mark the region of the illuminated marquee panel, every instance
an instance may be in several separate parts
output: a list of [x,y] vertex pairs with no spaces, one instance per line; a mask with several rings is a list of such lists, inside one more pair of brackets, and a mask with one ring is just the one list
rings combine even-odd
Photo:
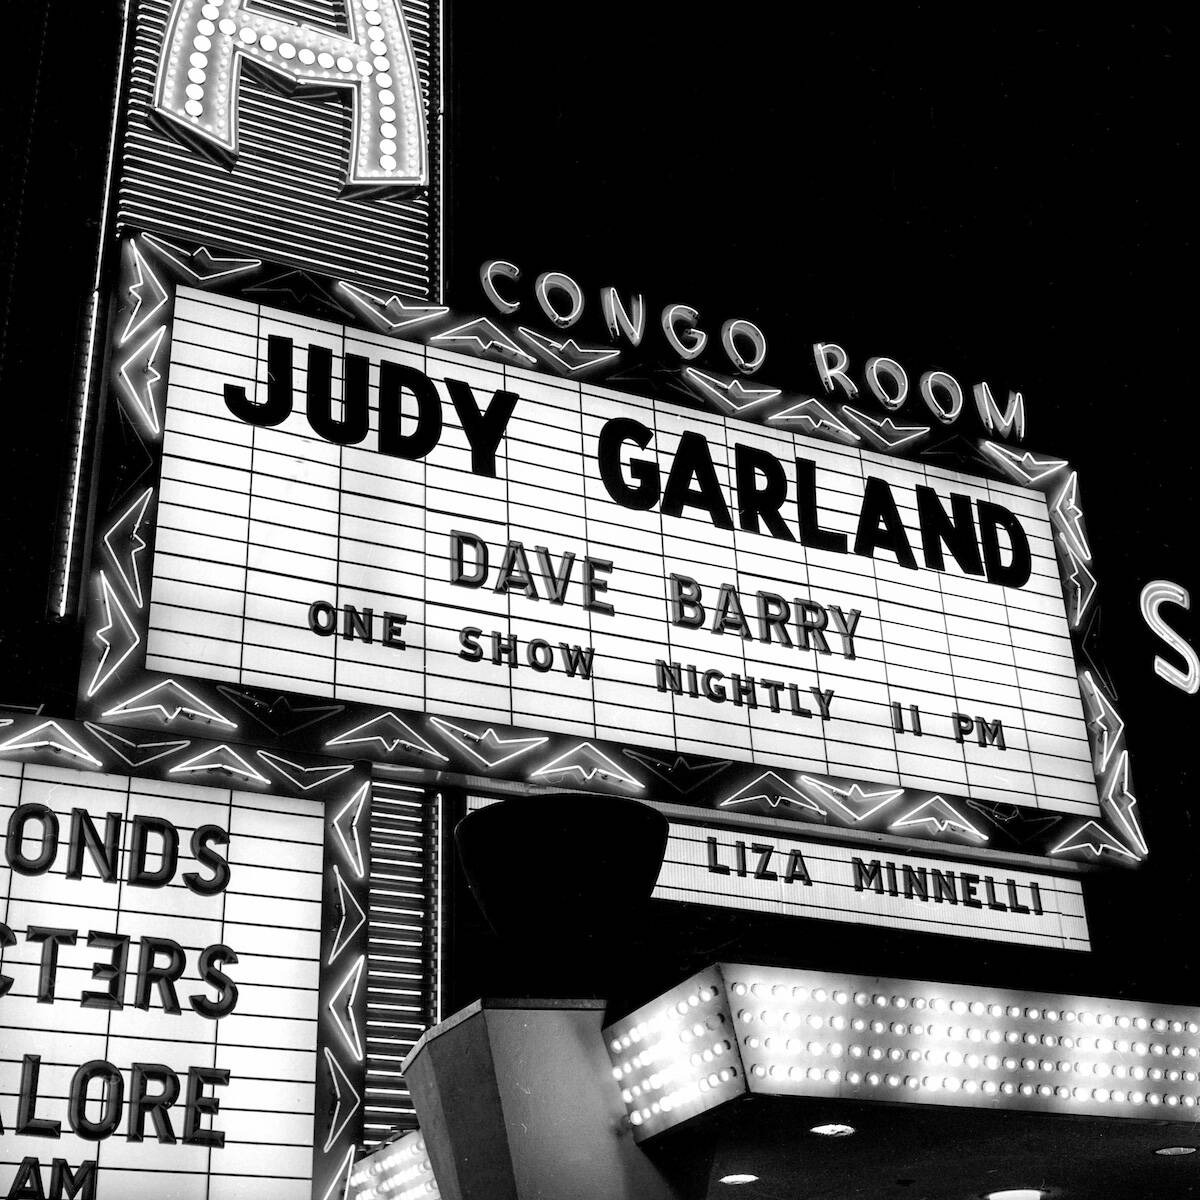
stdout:
[[[1024,587],[1001,587],[955,569],[933,572],[776,541],[762,533],[720,531],[702,517],[668,518],[623,507],[605,493],[597,475],[598,437],[608,421],[638,419],[654,425],[664,465],[686,431],[700,431],[720,452],[719,476],[728,484],[726,422],[586,387],[554,386],[526,371],[487,371],[473,362],[242,302],[219,301],[184,290],[176,301],[147,654],[150,669],[412,708],[444,716],[529,723],[590,738],[623,738],[677,752],[698,752],[1001,801],[1029,798],[1058,810],[1097,814],[1098,803],[1045,500],[1020,489],[847,449],[835,453],[787,432],[754,436],[753,443],[785,460],[805,455],[817,461],[829,532],[851,537],[866,477],[891,481],[911,526],[915,486],[999,502],[1019,514],[1033,548],[1033,574]],[[254,427],[230,414],[223,389],[235,384],[264,405],[269,341],[291,339],[302,393],[309,345],[334,355],[334,396],[341,392],[340,364],[353,356],[414,366],[433,379],[469,381],[480,407],[505,387],[518,396],[492,480],[472,471],[467,444],[446,397],[442,440],[423,460],[411,463],[377,453],[378,399],[364,444],[339,446],[315,435],[301,410],[273,428]],[[828,631],[831,654],[709,632],[667,624],[669,579],[685,575],[700,585],[710,613],[721,585],[732,582],[750,599],[759,591],[812,598],[835,613],[862,613],[854,639]],[[564,604],[450,584],[452,534],[457,530],[485,542],[494,572],[511,540],[612,563],[605,599],[617,613],[589,612],[578,582]],[[460,630],[480,629],[479,638],[547,639],[553,660],[563,644],[595,648],[595,671],[569,676],[559,661],[549,670],[464,658]],[[788,681],[777,713],[764,686],[754,708],[663,692],[659,661],[748,678]],[[404,615],[404,649],[388,648],[377,628],[369,642],[313,633],[308,610],[317,601]],[[950,717],[961,710],[1003,722],[1005,750],[962,737]],[[920,705],[923,734],[895,732],[894,705]],[[831,721],[822,720],[812,689],[834,692]]]
[[[423,645],[420,617],[427,616],[424,578],[446,568],[443,523],[452,513],[489,517],[475,528],[496,535],[489,542],[493,575],[513,521],[498,520],[495,481],[465,472],[468,454],[455,410],[444,403],[443,443],[429,461],[404,462],[363,446],[332,447],[301,430],[246,427],[254,447],[240,449],[195,435],[195,421],[213,422],[213,383],[218,371],[229,370],[223,339],[247,339],[237,327],[254,311],[255,327],[239,368],[247,372],[247,402],[259,399],[266,366],[259,359],[258,306],[217,298],[222,289],[246,290],[254,284],[258,264],[235,262],[181,298],[193,316],[219,310],[222,326],[173,323],[176,285],[193,286],[197,277],[162,238],[144,236],[125,243],[120,291],[113,314],[110,383],[118,419],[108,427],[113,467],[102,472],[121,489],[103,493],[89,581],[88,650],[80,686],[82,711],[114,724],[199,725],[281,748],[356,756],[401,765],[545,785],[583,787],[715,810],[725,819],[800,822],[854,835],[883,835],[893,846],[914,840],[935,851],[938,843],[978,858],[996,852],[1135,864],[1147,851],[1131,789],[1124,726],[1098,675],[1076,668],[1084,636],[1093,628],[1095,581],[1078,501],[1078,480],[1065,463],[991,442],[979,445],[979,467],[1011,484],[987,482],[979,475],[953,477],[977,496],[984,490],[1020,507],[1020,522],[1043,528],[1038,512],[1047,513],[1056,558],[1033,537],[1030,575],[1042,603],[1062,607],[1059,586],[1066,597],[1066,618],[1051,618],[1057,635],[1007,625],[1012,666],[984,665],[1003,679],[996,688],[975,679],[980,650],[944,659],[926,651],[930,631],[896,622],[900,637],[913,640],[911,666],[881,661],[869,624],[878,621],[879,596],[863,607],[855,660],[822,654],[815,672],[828,677],[844,725],[863,735],[864,749],[838,733],[838,719],[822,738],[815,696],[809,719],[787,714],[794,723],[791,739],[770,726],[784,720],[765,703],[748,715],[746,708],[689,695],[688,650],[707,643],[709,665],[732,647],[743,669],[784,649],[706,631],[668,627],[664,571],[669,562],[708,588],[705,601],[711,611],[717,574],[741,580],[742,573],[703,560],[733,552],[723,541],[769,542],[766,554],[744,564],[752,598],[754,582],[802,569],[795,586],[810,591],[804,548],[746,533],[739,538],[688,512],[682,518],[620,508],[610,532],[587,515],[593,500],[607,502],[591,478],[584,489],[563,484],[572,471],[596,467],[584,449],[583,419],[593,427],[615,412],[667,412],[678,431],[707,433],[719,452],[722,438],[752,445],[762,430],[739,417],[718,422],[696,413],[500,365],[512,355],[499,329],[489,321],[436,330],[454,319],[416,305],[378,307],[361,289],[340,285],[332,290],[345,310],[381,329],[424,338],[429,346],[366,334],[340,323],[277,313],[298,343],[314,338],[330,350],[330,389],[339,388],[342,351],[353,342],[374,362],[450,364],[486,400],[495,386],[525,391],[526,436],[501,444],[496,462],[518,531],[545,536],[545,545],[560,554],[571,533],[581,549],[609,547],[613,562],[645,560],[647,535],[658,537],[657,573],[629,569],[604,598],[630,607],[618,619],[627,632],[646,632],[637,661],[619,654],[639,640],[612,634],[599,612],[583,612],[577,598],[560,606],[432,581],[432,610],[442,615],[464,601],[459,629],[481,609],[480,628],[529,637],[538,628],[553,642],[584,645],[595,629],[600,643],[589,694],[582,678],[550,677],[524,663],[509,677],[492,663],[487,633],[481,635],[486,660],[474,664],[453,655],[454,646]],[[943,669],[941,698],[992,721],[1006,686],[1035,726],[1049,718],[1062,722],[1056,746],[1066,757],[1039,761],[1045,796],[1015,789],[994,764],[1029,755],[948,735],[946,711],[924,704],[922,737],[914,737],[911,709],[882,706],[884,726],[861,720],[892,679],[929,684]],[[408,588],[415,638],[404,624],[408,649],[382,646],[379,626],[373,644],[321,637],[305,627],[318,582],[330,606],[353,601],[373,609],[378,622],[386,603]],[[818,464],[822,520],[843,524],[855,492],[838,495],[825,486],[826,465],[854,461],[842,441],[786,440]],[[163,441],[173,357],[177,366],[161,493],[156,476],[131,480],[125,465],[131,437],[143,441],[156,461]],[[893,457],[860,459],[891,481],[902,507],[919,475],[940,486],[945,474]],[[849,587],[848,565],[861,568],[874,560],[809,550],[821,578]],[[945,586],[1022,591],[977,579],[892,565],[890,571]],[[248,665],[212,660],[222,639],[241,643],[241,613],[256,635]],[[281,472],[250,470],[259,438],[286,438]],[[654,688],[653,651],[680,665],[681,692],[665,695]],[[1046,666],[1062,696],[1017,686],[1016,650],[1030,671]],[[555,422],[575,406],[579,450],[551,444]],[[146,669],[146,644],[153,635],[163,665],[162,637],[176,644],[171,671]],[[329,542],[330,514],[337,522],[331,558],[296,554],[297,538]],[[963,596],[943,595],[944,618],[960,631],[972,615]],[[164,589],[203,589],[206,609],[174,606]],[[214,562],[201,579],[177,549],[189,540]],[[467,695],[452,694],[454,679],[435,670],[439,652],[459,677],[478,683]],[[932,771],[924,786],[889,786],[899,769]],[[876,555],[870,587],[889,589],[887,550]],[[303,406],[306,362],[302,349],[293,350],[294,385]],[[429,501],[431,534],[405,500]],[[787,763],[764,771],[750,756],[775,752]],[[190,411],[208,374],[209,415]],[[318,493],[326,508],[291,504],[301,493]],[[313,697],[310,674],[339,697]],[[476,505],[463,504],[462,492],[491,490]],[[161,529],[167,570],[155,571]],[[675,435],[659,430],[666,462]],[[458,706],[453,715],[431,711],[431,702]],[[658,708],[637,708],[639,687]],[[395,663],[431,665],[426,675]],[[948,770],[959,781],[934,788]],[[230,547],[243,546],[242,560],[228,558]],[[791,764],[816,760],[821,767],[805,770]],[[370,521],[372,505],[391,519]],[[477,354],[466,361],[445,346]],[[179,498],[191,493],[197,516]],[[252,473],[262,490],[248,493]],[[159,620],[147,627],[152,602]],[[229,611],[231,594],[245,607]],[[334,499],[337,481],[351,484]],[[805,658],[793,649],[791,669]]]
[[862,849],[784,838],[761,831],[730,831],[672,822],[664,864],[654,891],[655,898],[795,916],[1079,950],[1091,948],[1082,890],[1078,881],[1000,868],[968,870],[960,862],[898,854],[872,854]]
[[[180,1200],[258,1193],[301,1200],[339,1194],[363,1131],[370,786],[354,764],[308,760],[280,762],[225,744],[112,730],[98,725],[26,717],[0,720],[0,821],[5,831],[0,972],[11,982],[1,1000],[0,1104],[4,1105],[0,1152],[2,1187],[50,1185],[50,1160],[62,1157],[74,1171],[93,1171],[101,1194],[158,1197],[166,1172]],[[169,1098],[165,1112],[132,1116],[139,1091]]]
[[1200,1098],[1200,1011],[1140,1003],[718,963],[605,1030],[615,1080],[639,1142],[744,1094],[840,1098],[1157,1120],[1194,1111]]

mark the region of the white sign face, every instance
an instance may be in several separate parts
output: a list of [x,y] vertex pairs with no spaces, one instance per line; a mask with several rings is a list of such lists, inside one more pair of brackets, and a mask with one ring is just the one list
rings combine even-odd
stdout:
[[1032,491],[517,369],[182,288],[176,305],[146,667],[155,670],[540,729],[1073,813],[1100,811],[1045,497]]
[[[308,1200],[312,1181],[323,835],[322,806],[316,802],[37,766],[0,762],[0,819],[8,832],[0,907],[4,943],[0,975],[12,982],[0,1001],[0,1194],[11,1194],[27,1158],[39,1159],[46,1196],[76,1193],[51,1190],[59,1159],[81,1185],[80,1196],[186,1200],[227,1200],[248,1196]],[[54,818],[39,817],[23,806],[45,806]],[[83,1121],[92,1123],[91,1141],[78,1135]]]
[[902,854],[874,853],[868,850],[779,837],[770,834],[700,827],[672,822],[664,864],[653,895],[658,898],[771,913],[1076,950],[1089,950],[1090,943],[1081,885],[1075,881],[1030,872]]

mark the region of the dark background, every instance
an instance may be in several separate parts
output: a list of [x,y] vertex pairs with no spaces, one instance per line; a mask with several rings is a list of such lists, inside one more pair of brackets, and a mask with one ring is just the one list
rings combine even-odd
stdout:
[[[913,378],[931,368],[1025,394],[1030,449],[1069,458],[1077,468],[1101,587],[1102,653],[1124,715],[1151,856],[1141,873],[1117,871],[1089,890],[1096,951],[1090,958],[903,936],[876,937],[728,914],[673,911],[631,942],[628,972],[676,981],[684,970],[714,956],[805,959],[816,965],[1200,1002],[1200,961],[1191,927],[1197,841],[1193,726],[1200,704],[1154,676],[1153,657],[1164,650],[1139,619],[1138,593],[1151,578],[1174,579],[1200,598],[1194,552],[1196,410],[1191,349],[1195,151],[1187,73],[1195,21],[1164,8],[1133,21],[1055,11],[977,15],[780,6],[460,4],[450,15],[448,298],[458,309],[484,311],[476,271],[484,258],[510,258],[530,282],[542,269],[564,270],[583,283],[594,323],[602,285],[645,292],[651,319],[670,301],[694,305],[712,335],[729,316],[757,320],[771,341],[762,380],[795,392],[812,389],[811,343],[836,340],[859,366],[870,354],[896,357]],[[120,12],[114,0],[2,4],[11,54],[4,87],[0,307],[1,519],[0,704],[41,703],[70,712],[78,630],[46,619],[46,592],[65,473],[77,343],[94,259]],[[1195,616],[1174,610],[1177,628],[1200,643]]]

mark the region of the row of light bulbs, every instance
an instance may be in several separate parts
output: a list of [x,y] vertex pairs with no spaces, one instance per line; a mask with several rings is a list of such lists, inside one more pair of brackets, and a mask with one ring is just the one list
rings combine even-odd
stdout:
[[[889,1034],[955,1042],[966,1041],[975,1044],[1040,1046],[1089,1053],[1200,1059],[1200,1046],[1193,1044],[1065,1035],[1018,1030],[900,1022],[867,1021],[863,1018],[825,1017],[812,1013],[806,1018],[790,1010],[781,1013],[768,1010],[757,1013],[742,1008],[735,1017],[742,1026],[759,1023],[765,1027],[782,1026],[787,1034],[802,1034],[805,1028],[814,1032],[858,1033]],[[780,1039],[767,1035],[761,1040],[768,1046]],[[679,1040],[687,1041],[686,1030]],[[788,1037],[787,1041],[790,1045],[796,1038]]]
[[612,1075],[620,1083],[629,1123],[636,1128],[672,1123],[671,1115],[685,1109],[703,1107],[709,1097],[724,1090],[731,1094],[745,1089],[745,1082],[736,1059],[734,1033],[722,991],[706,982],[698,983],[682,994],[676,993],[656,1011],[639,1016],[629,1028],[610,1038],[609,1049],[614,1063]]
[[[1196,1021],[1175,1016],[1116,1013],[1065,1003],[1062,1007],[843,988],[735,980],[728,989],[734,1001],[750,1001],[734,1013],[751,1076],[786,1083],[859,1085],[912,1092],[1034,1098],[1089,1103],[1196,1107],[1200,1072],[1173,1065],[1169,1060],[1200,1059],[1200,1045],[1169,1040],[1169,1035],[1195,1035],[1200,1029]],[[994,1022],[1039,1022],[1042,1030],[982,1024]],[[813,1064],[822,1057],[850,1060],[849,1069]],[[801,1055],[810,1060],[805,1066],[780,1060]],[[1048,1050],[1070,1053],[1070,1058],[1044,1054]],[[1153,1089],[1152,1084],[1175,1084],[1177,1088]],[[849,1045],[830,1038],[842,1033]]]
[[1031,1003],[1029,997],[995,996],[989,1000],[944,994],[920,995],[913,986],[864,988],[854,980],[797,983],[748,978],[737,968],[722,967],[729,984],[707,972],[609,1031],[609,1048],[630,1123],[651,1133],[748,1090],[781,1091],[866,1087],[882,1098],[958,1103],[1007,1098],[1074,1105],[1196,1107],[1200,1104],[1199,1022],[1181,1011],[1157,1014],[1105,1011],[1099,1003],[1063,996],[1056,1004]]
[[[749,1069],[756,1078],[783,1081],[840,1084],[843,1080],[850,1085],[884,1086],[929,1092],[961,1092],[970,1095],[1042,1097],[1066,1100],[1176,1106],[1191,1108],[1198,1104],[1195,1095],[1187,1093],[1165,1093],[1095,1087],[1056,1085],[1023,1081],[963,1078],[953,1075],[904,1075],[829,1068],[771,1065],[756,1063]],[[1147,1078],[1144,1074],[1130,1076],[1136,1079]],[[1053,1070],[1053,1065],[1043,1064],[1043,1069]]]
[[801,1004],[808,1002],[865,1008],[928,1011],[938,1014],[1032,1020],[1053,1023],[1077,1024],[1083,1028],[1111,1028],[1195,1035],[1200,1034],[1200,1023],[1190,1020],[1099,1012],[1083,1009],[1046,1007],[930,997],[848,990],[736,981],[730,989],[733,996],[781,1000]]
[[406,1135],[386,1153],[378,1153],[349,1177],[348,1200],[435,1200],[441,1194],[432,1176],[432,1168],[423,1136],[415,1132]]
[[[826,1055],[838,1059],[845,1055],[858,1059],[868,1057],[877,1062],[887,1058],[894,1062],[941,1063],[954,1067],[995,1070],[1056,1070],[1104,1077],[1163,1080],[1193,1084],[1200,1081],[1200,1072],[1180,1068],[1106,1063],[1022,1058],[992,1054],[982,1055],[954,1050],[922,1049],[853,1044],[847,1048],[839,1042],[823,1043],[793,1039],[761,1039],[751,1036],[743,1040],[749,1050],[765,1049],[772,1054],[804,1054],[815,1059]],[[712,1061],[707,1050],[703,1056],[692,1055],[692,1065],[699,1065],[697,1060]],[[723,1053],[727,1046],[715,1052]]]

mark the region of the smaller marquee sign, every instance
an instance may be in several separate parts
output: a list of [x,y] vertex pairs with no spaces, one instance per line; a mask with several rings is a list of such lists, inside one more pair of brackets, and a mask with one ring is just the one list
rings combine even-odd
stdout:
[[[322,1200],[342,1184],[362,1133],[366,967],[369,783],[352,764],[294,761],[287,772],[234,746],[28,717],[0,720],[0,826],[4,835],[0,895],[0,1195],[160,1198],[165,1174],[178,1200],[210,1200],[254,1193],[280,1200]],[[126,763],[129,772],[101,770],[105,763]]]
[[770,913],[1079,950],[1091,948],[1082,890],[1079,881],[1000,867],[969,866],[951,860],[903,854],[872,853],[861,848],[784,838],[765,832],[711,828],[672,822],[664,863],[653,897]]

